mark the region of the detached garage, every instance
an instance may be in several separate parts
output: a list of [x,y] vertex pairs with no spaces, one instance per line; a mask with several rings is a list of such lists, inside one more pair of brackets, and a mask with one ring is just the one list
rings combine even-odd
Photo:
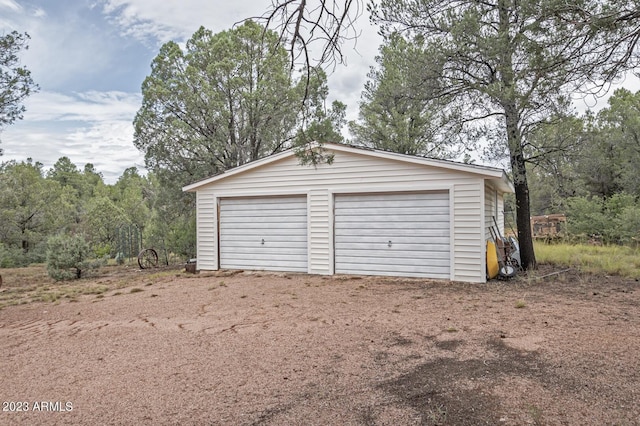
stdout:
[[334,157],[331,165],[303,166],[293,150],[282,152],[184,187],[185,191],[195,192],[197,208],[197,270],[240,269],[303,272],[317,274],[352,274],[419,277],[483,283],[486,279],[486,242],[494,217],[503,228],[503,195],[514,190],[502,169],[411,156],[336,144],[324,144],[323,148]]

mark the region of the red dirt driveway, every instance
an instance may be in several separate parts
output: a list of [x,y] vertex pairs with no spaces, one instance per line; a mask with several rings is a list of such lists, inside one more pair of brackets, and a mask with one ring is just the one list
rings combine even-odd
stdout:
[[0,311],[0,398],[2,405],[0,424],[173,425],[484,425],[639,425],[640,419],[640,294],[637,281],[569,272],[544,278],[477,285],[379,277],[325,277],[293,274],[235,273],[172,277],[156,281],[142,278],[139,285],[78,298],[77,302],[37,303],[8,307]]

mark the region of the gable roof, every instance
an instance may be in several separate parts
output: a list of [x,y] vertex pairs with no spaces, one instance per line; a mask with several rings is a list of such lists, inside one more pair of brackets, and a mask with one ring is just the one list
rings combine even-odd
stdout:
[[[314,142],[310,144],[310,148],[321,146],[332,151],[366,155],[379,158],[388,159],[427,166],[474,174],[490,180],[503,192],[514,192],[514,188],[505,171],[500,168],[471,164],[460,163],[454,161],[430,158],[397,153],[375,149],[334,143],[327,143],[319,144]],[[194,192],[204,186],[272,163],[296,155],[296,150],[292,148],[234,168],[221,173],[187,185],[182,188],[184,192]]]

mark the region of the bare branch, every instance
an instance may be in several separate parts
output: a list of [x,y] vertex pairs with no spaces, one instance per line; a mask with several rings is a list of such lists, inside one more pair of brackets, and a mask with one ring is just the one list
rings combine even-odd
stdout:
[[345,42],[357,40],[359,33],[355,26],[356,20],[360,18],[363,13],[363,0],[320,0],[319,4],[314,1],[312,6],[307,0],[272,0],[272,7],[262,15],[249,18],[264,25],[265,31],[274,30],[280,35],[279,45],[287,45],[291,58],[292,66],[301,65],[305,68],[319,67],[335,69],[337,65],[346,63],[346,59],[342,49]]

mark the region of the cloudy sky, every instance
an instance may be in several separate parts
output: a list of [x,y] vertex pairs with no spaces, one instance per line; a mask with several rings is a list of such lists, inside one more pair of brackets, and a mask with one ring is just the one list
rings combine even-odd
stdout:
[[[0,161],[33,159],[50,168],[59,157],[67,156],[79,167],[92,162],[108,183],[114,183],[126,168],[134,166],[144,170],[144,157],[133,145],[133,119],[141,104],[141,84],[150,71],[150,64],[162,44],[170,40],[183,43],[202,25],[216,32],[225,30],[243,19],[262,15],[271,4],[270,0],[0,0],[0,35],[11,31],[28,32],[31,37],[29,50],[21,54],[22,63],[30,69],[41,90],[26,100],[27,111],[23,120],[5,129],[0,135],[0,147],[5,151]],[[361,33],[356,42],[349,42],[344,47],[347,65],[337,67],[329,76],[330,100],[337,99],[348,105],[347,120],[357,119],[358,100],[381,41],[365,14],[356,22]],[[575,106],[579,111],[588,108],[598,109],[606,105],[606,98],[577,100]],[[637,77],[621,80],[620,84],[632,90],[640,88]]]
[[[141,84],[150,71],[150,64],[162,44],[170,40],[184,42],[202,25],[216,32],[228,29],[235,23],[245,18],[262,15],[271,4],[269,0],[0,0],[0,35],[12,31],[27,32],[31,37],[28,50],[21,55],[22,62],[30,71],[41,90],[27,99],[24,119],[5,129],[0,135],[0,147],[5,151],[0,161],[33,159],[50,168],[59,157],[66,156],[81,169],[87,163],[93,163],[98,171],[102,172],[107,183],[114,183],[126,168],[133,166],[144,169],[144,155],[133,146],[133,119],[141,104]],[[362,35],[355,44],[351,42],[345,46],[347,66],[338,66],[329,77],[331,100],[338,99],[350,106],[347,119],[356,119],[357,105],[369,68],[373,64],[380,42],[375,29],[369,25],[367,15],[358,20]]]

